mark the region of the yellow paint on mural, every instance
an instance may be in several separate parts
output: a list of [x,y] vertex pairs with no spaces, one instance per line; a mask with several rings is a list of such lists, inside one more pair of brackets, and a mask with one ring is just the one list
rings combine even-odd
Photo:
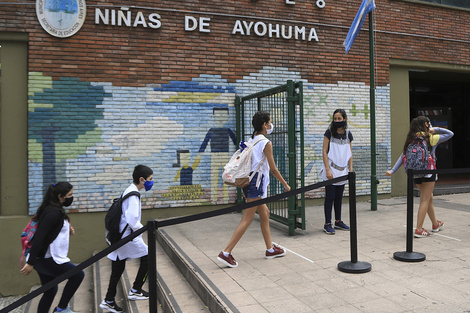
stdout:
[[220,93],[204,93],[184,92],[180,92],[176,95],[162,100],[163,102],[172,103],[205,103],[209,100],[213,100],[214,99],[218,96],[220,96]]

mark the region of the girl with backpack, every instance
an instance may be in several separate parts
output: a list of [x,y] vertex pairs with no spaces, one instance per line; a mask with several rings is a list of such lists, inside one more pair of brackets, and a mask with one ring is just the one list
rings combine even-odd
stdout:
[[[55,184],[50,185],[36,214],[33,219],[38,222],[36,231],[31,241],[32,245],[26,263],[20,271],[25,275],[29,275],[33,268],[37,271],[42,285],[44,285],[59,276],[75,267],[67,256],[69,244],[69,236],[75,234],[75,229],[71,226],[69,218],[65,212],[64,207],[70,206],[73,201],[73,186],[67,182],[60,182]],[[53,312],[74,313],[68,305],[71,299],[80,285],[84,277],[84,272],[82,270],[68,279],[58,305]],[[56,286],[44,292],[37,309],[37,313],[48,313],[58,289],[57,284]]]
[[[290,191],[290,187],[283,178],[276,165],[274,160],[272,143],[266,137],[255,145],[253,151],[251,168],[254,172],[262,161],[261,168],[261,179],[257,187],[258,175],[260,173],[256,173],[247,187],[243,188],[243,192],[247,202],[252,202],[267,197],[267,188],[269,184],[269,172],[271,172],[276,179],[280,181],[286,191]],[[266,204],[261,205],[245,209],[240,224],[238,225],[225,249],[219,253],[217,259],[228,267],[237,267],[238,263],[233,257],[231,253],[235,246],[241,238],[253,220],[255,212],[259,213],[261,228],[266,247],[265,258],[271,259],[285,255],[285,250],[278,246],[273,244],[271,240],[269,221],[269,210]],[[252,142],[260,138],[272,133],[274,128],[269,113],[265,111],[259,111],[253,115],[252,123],[254,130],[253,134],[249,142]]]
[[[409,146],[417,142],[425,141],[428,150],[430,150],[431,162],[436,165],[436,160],[435,151],[438,145],[450,139],[455,134],[446,128],[432,127],[429,117],[420,116],[413,119],[410,124],[410,128],[401,154],[393,168],[385,173],[386,176],[390,176],[398,170],[401,165],[405,166],[404,161]],[[417,218],[417,224],[414,237],[419,238],[430,236],[430,232],[423,228],[425,216],[428,215],[432,222],[432,232],[438,232],[444,226],[444,222],[437,220],[433,205],[433,191],[435,183],[437,179],[437,174],[428,174],[424,175],[414,175],[414,182],[420,191],[420,203]],[[436,169],[434,165],[432,169]]]
[[[323,166],[320,173],[323,181],[343,176],[353,171],[352,144],[353,138],[352,134],[348,129],[346,112],[342,109],[336,109],[333,114],[333,120],[324,134],[323,149],[322,148],[323,160]],[[325,222],[323,230],[326,234],[335,235],[335,229],[348,231],[350,228],[341,219],[342,199],[345,186],[347,180],[345,180],[325,187],[325,195],[324,206]],[[334,229],[331,222],[333,206],[334,206],[335,218]]]

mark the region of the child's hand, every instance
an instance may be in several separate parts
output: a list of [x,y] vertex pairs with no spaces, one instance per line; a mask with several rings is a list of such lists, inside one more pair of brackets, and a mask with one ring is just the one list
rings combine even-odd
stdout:
[[326,169],[326,175],[327,179],[332,179],[334,178],[332,173],[330,169]]
[[391,170],[389,170],[385,172],[385,175],[388,176],[392,176],[392,174]]
[[246,144],[244,143],[246,143],[244,140],[240,142],[239,147],[241,152],[246,148]]
[[75,235],[75,231],[73,226],[71,224],[70,226],[70,235]]

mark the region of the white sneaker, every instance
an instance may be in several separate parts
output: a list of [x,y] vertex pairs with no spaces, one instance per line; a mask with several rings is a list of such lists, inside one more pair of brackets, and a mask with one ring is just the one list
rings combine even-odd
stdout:
[[125,311],[117,305],[114,301],[111,303],[109,303],[104,300],[100,303],[99,308],[100,306],[100,308],[108,311],[114,313],[120,313]]
[[131,300],[145,300],[149,299],[149,293],[141,289],[140,291],[134,292],[131,289],[129,292],[128,299]]

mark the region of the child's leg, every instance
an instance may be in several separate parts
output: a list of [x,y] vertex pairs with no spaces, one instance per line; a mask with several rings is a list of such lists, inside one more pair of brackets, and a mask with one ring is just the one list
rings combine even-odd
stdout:
[[[421,184],[417,184],[418,188],[419,189],[421,194],[420,197],[420,203],[417,218],[417,223],[416,230],[421,231],[423,227],[425,217],[428,212],[429,208],[432,204],[432,198],[433,200],[432,194],[435,182],[422,182]],[[434,209],[433,212],[434,214]]]
[[148,265],[148,255],[147,255],[140,258],[140,264],[137,275],[132,288],[138,291],[140,291],[147,278],[149,266]]
[[[85,275],[83,271],[81,271],[69,278],[65,286],[60,300],[58,306],[58,307],[62,309],[66,309],[71,299],[74,295],[83,280]],[[57,266],[61,267],[62,272],[60,274],[64,273],[76,267],[77,266],[71,263],[72,262],[68,262]]]
[[345,185],[340,185],[338,186],[334,186],[335,188],[334,202],[335,218],[336,221],[341,221],[342,200],[342,199],[345,187]]
[[270,213],[268,208],[266,204],[257,207],[257,209],[260,219],[260,225],[263,237],[265,242],[266,248],[266,249],[270,249],[272,246],[270,231],[269,219]]
[[332,211],[334,201],[335,197],[335,189],[333,185],[327,185],[329,186],[325,186],[325,193],[324,206],[325,222],[326,224],[331,223]]
[[[253,207],[245,210],[243,214],[242,218],[239,224],[233,234],[228,244],[224,250],[226,252],[231,253],[233,249],[238,242],[241,238],[251,223],[255,214],[257,207]],[[259,199],[261,198],[257,198],[253,199],[247,199],[247,202],[251,202]]]
[[125,264],[126,260],[115,260],[117,261],[112,261],[112,264],[110,280],[106,296],[105,295],[105,300],[110,301],[114,301],[114,299],[116,295],[116,288],[121,276],[125,269]]

